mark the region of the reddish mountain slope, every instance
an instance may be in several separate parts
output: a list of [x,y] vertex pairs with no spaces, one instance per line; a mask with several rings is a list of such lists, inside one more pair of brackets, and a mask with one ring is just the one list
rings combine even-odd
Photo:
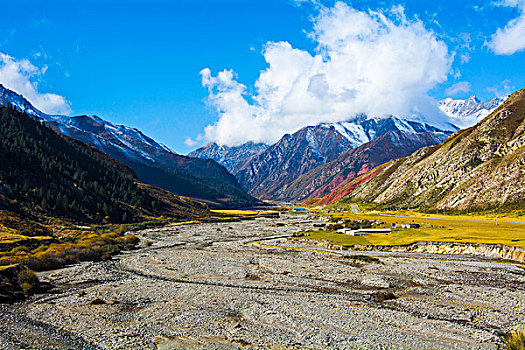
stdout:
[[275,196],[281,200],[294,201],[300,201],[310,198],[320,198],[344,186],[357,177],[368,172],[377,166],[391,160],[406,156],[423,147],[439,143],[448,135],[447,133],[427,132],[418,133],[398,130],[388,132],[359,147],[349,150],[332,161],[316,168],[300,176],[293,182],[284,186],[275,192]]

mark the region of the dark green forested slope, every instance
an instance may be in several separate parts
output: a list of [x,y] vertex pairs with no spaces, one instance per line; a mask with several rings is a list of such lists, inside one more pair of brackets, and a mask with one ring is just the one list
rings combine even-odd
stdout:
[[204,211],[205,207],[192,201],[180,201],[179,197],[164,195],[160,198],[143,186],[139,186],[132,170],[98,150],[81,142],[59,134],[41,124],[27,115],[3,106],[0,110],[0,209],[22,210],[27,212],[71,219],[82,222],[128,222],[140,220],[144,215],[161,215],[184,211]]

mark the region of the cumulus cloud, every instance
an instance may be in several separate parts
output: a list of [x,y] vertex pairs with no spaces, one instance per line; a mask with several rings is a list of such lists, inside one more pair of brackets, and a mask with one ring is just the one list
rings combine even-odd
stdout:
[[5,87],[22,95],[38,109],[47,114],[70,114],[71,110],[69,102],[63,97],[57,94],[45,93],[38,92],[38,81],[47,70],[47,66],[40,68],[36,67],[28,59],[22,59],[18,60],[6,54],[0,53],[0,83]]
[[495,3],[495,5],[500,6],[513,7],[518,8],[520,12],[520,16],[512,20],[503,28],[499,28],[493,36],[488,44],[489,48],[495,53],[499,55],[511,55],[520,51],[525,50],[525,0],[504,0]]
[[289,42],[269,42],[264,46],[263,54],[268,66],[260,75],[251,94],[245,85],[239,82],[233,70],[224,70],[215,75],[207,68],[201,71],[202,83],[209,91],[209,104],[217,110],[219,117],[217,122],[205,128],[204,135],[205,140],[233,146],[249,141],[271,143],[277,141],[283,134],[293,132],[307,125],[349,120],[361,113],[374,117],[397,115],[414,119],[424,119],[438,125],[443,122],[443,117],[434,100],[426,93],[438,84],[446,80],[451,69],[452,58],[445,43],[441,41],[417,19],[407,19],[401,6],[385,11],[359,11],[341,2],[337,2],[332,8],[323,7],[313,21],[313,30],[309,35],[317,45],[315,54],[293,47]]
[[465,81],[461,81],[453,85],[447,89],[446,89],[445,93],[449,96],[454,96],[460,93],[466,93],[470,91],[471,89],[471,85],[469,82]]

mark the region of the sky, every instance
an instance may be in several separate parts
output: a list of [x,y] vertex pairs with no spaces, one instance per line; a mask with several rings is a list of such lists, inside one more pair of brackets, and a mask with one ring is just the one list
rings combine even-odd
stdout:
[[464,98],[475,95],[484,100],[505,95],[525,86],[525,0],[466,1],[448,0],[363,1],[273,0],[81,1],[70,0],[52,1],[0,0],[0,84],[22,94],[39,109],[50,114],[94,114],[112,122],[135,127],[182,155],[210,141],[233,146],[249,141],[270,143],[306,125],[347,120],[361,112],[377,117],[393,114],[438,125],[446,120],[437,108],[437,101],[445,97]]

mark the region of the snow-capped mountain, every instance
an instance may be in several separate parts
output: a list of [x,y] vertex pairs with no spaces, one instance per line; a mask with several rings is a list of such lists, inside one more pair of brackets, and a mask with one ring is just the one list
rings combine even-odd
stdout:
[[464,100],[456,100],[451,98],[447,98],[440,101],[440,108],[446,115],[450,117],[453,124],[461,128],[464,128],[472,126],[486,117],[506,100],[506,97],[497,98],[493,98],[486,102],[481,101],[476,96],[472,96]]
[[140,130],[122,125],[117,125],[96,116],[81,115],[72,117],[57,115],[48,115],[38,110],[22,96],[0,85],[0,106],[9,106],[40,119],[44,124],[58,132],[81,141],[97,148],[130,167],[135,171],[141,181],[167,190],[180,195],[192,197],[206,202],[213,206],[224,207],[250,206],[259,203],[243,191],[236,179],[223,167],[212,160],[197,159],[179,155],[144,134]]
[[368,118],[364,114],[350,121],[346,122],[330,123],[319,124],[322,127],[333,127],[339,133],[348,140],[353,148],[360,146],[390,131],[400,131],[413,133],[430,132],[437,132],[439,133],[451,131],[457,131],[458,129],[451,125],[445,130],[440,129],[425,123],[402,119],[394,116],[386,118]]
[[248,142],[239,146],[226,146],[224,145],[220,146],[215,143],[212,143],[198,149],[188,154],[189,157],[208,159],[212,159],[216,161],[227,168],[232,174],[236,173],[246,160],[253,156],[266,150],[269,146],[263,143]]
[[46,115],[40,111],[30,104],[23,96],[16,93],[6,88],[0,83],[0,106],[10,106],[20,111],[27,113],[28,115],[40,117]]
[[[234,174],[245,189],[251,194],[261,199],[294,199],[289,194],[284,195],[282,191],[286,188],[301,175],[306,173],[317,167],[335,160],[344,153],[378,138],[390,132],[394,132],[388,143],[392,149],[388,154],[391,159],[409,154],[407,150],[413,151],[413,146],[407,147],[411,140],[415,140],[414,145],[420,147],[438,143],[452,133],[426,124],[405,120],[395,117],[372,119],[362,116],[350,122],[325,124],[305,127],[294,133],[285,135],[276,143],[270,146],[264,151],[250,157]],[[426,137],[417,137],[423,133]]]
[[[330,161],[335,157],[353,148],[358,147],[390,131],[399,131],[411,133],[431,132],[436,133],[436,137],[443,138],[458,129],[451,126],[445,131],[424,123],[406,120],[392,116],[388,118],[369,118],[363,114],[350,121],[334,123],[325,123],[314,126],[308,126],[290,136],[294,138],[301,137],[307,142],[314,158],[321,164]],[[191,157],[207,159],[212,159],[223,165],[234,175],[238,173],[246,162],[265,151],[273,145],[249,142],[239,146],[220,146],[215,143],[211,143],[188,154]]]
[[456,133],[454,137],[431,149],[422,150],[402,159],[389,163],[340,189],[337,197],[328,196],[316,202],[320,204],[334,203],[344,195],[346,203],[361,202],[373,203],[375,207],[417,207],[422,206],[433,209],[463,211],[467,209],[474,210],[495,208],[522,208],[525,201],[525,163],[525,148],[522,143],[525,138],[525,89],[521,89],[513,94],[495,111],[467,131]]
[[159,143],[145,135],[140,130],[122,125],[116,125],[99,117],[86,115],[69,117],[67,116],[58,116],[40,115],[45,124],[55,130],[71,137],[79,139],[84,142],[92,145],[109,154],[119,151],[131,158],[138,161],[146,160],[153,161],[161,161],[166,154],[175,154],[169,148]]
[[39,118],[47,125],[59,132],[87,143],[93,145],[107,153],[111,153],[111,148],[118,148],[120,151],[137,160],[143,159],[152,160],[157,160],[156,153],[162,153],[164,152],[175,153],[167,147],[155,141],[142,133],[140,130],[122,125],[116,125],[96,116],[89,116],[85,115],[72,117],[59,115],[49,115],[42,112],[37,109],[28,101],[22,96],[4,87],[0,83],[0,105],[13,107],[18,110]]

